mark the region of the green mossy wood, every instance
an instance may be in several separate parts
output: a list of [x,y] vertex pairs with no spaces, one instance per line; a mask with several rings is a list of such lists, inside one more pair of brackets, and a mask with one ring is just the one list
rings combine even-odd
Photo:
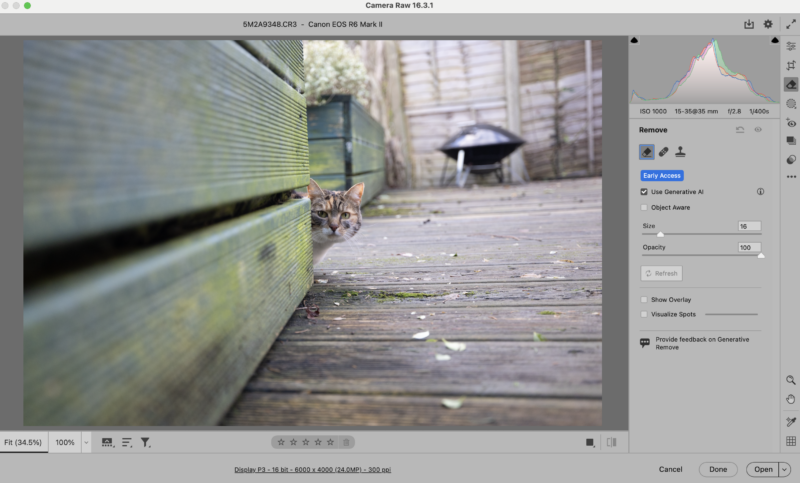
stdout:
[[24,246],[27,250],[238,201],[307,185],[309,177],[305,98],[235,41],[72,41],[30,40],[23,43],[24,167]]
[[239,43],[282,77],[285,81],[301,92],[304,90],[304,70],[303,47],[301,40],[246,40]]
[[303,199],[258,211],[45,286],[24,295],[24,424],[33,426],[82,425],[215,425],[241,390],[309,288],[312,280],[309,202]]
[[333,176],[339,176],[344,183],[342,188],[322,186],[327,189],[345,189],[363,181],[367,185],[361,203],[366,203],[382,191],[385,183],[384,156],[384,131],[381,125],[367,113],[365,109],[349,95],[336,95],[325,105],[308,107],[309,158],[311,175],[317,182],[321,179],[333,186]]
[[[36,40],[24,42],[24,248],[26,257],[80,248],[88,238],[107,242],[127,230],[144,230],[165,220],[182,225],[213,211],[224,212],[240,201],[252,200],[306,186],[309,181],[306,106],[302,91],[302,43],[298,41],[74,41]],[[100,261],[27,285],[24,297],[24,425],[39,426],[211,425],[219,422],[310,287],[313,273],[308,200],[296,200],[252,212]]]

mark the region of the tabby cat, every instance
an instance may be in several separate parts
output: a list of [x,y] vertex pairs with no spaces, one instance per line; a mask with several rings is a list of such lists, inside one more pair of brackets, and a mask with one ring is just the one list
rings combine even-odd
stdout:
[[322,261],[326,252],[336,243],[340,243],[350,239],[358,232],[361,226],[361,218],[360,205],[365,183],[358,183],[345,192],[339,191],[324,190],[311,178],[308,188],[308,195],[293,193],[293,197],[309,197],[311,202],[311,221],[313,248],[313,264],[316,265]]

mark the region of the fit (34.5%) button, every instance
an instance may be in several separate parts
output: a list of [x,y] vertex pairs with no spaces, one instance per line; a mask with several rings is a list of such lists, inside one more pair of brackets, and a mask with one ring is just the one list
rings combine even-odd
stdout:
[[703,463],[700,467],[700,474],[705,477],[734,477],[738,472],[738,466],[731,462],[710,462],[708,463]]

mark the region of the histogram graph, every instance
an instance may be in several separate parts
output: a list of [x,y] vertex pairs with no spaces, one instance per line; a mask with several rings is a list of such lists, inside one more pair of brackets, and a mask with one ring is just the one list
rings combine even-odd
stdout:
[[[779,56],[779,48],[762,38],[748,39],[751,45],[725,40],[692,38],[696,54],[678,57],[689,47],[672,45],[674,41],[666,40],[662,37],[652,37],[630,49],[632,61],[630,65],[631,73],[631,91],[629,103],[637,104],[775,104],[774,90],[775,80],[768,75],[772,70],[761,66],[764,59]],[[684,64],[681,68],[676,67],[679,62]]]

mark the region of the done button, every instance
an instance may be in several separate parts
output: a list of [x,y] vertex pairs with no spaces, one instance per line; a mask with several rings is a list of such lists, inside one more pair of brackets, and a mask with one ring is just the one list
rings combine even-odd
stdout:
[[738,472],[738,468],[734,463],[728,462],[715,462],[711,463],[703,463],[700,467],[700,474],[705,477],[734,477]]
[[683,170],[640,170],[641,181],[659,182],[670,181],[674,182],[679,181],[684,181],[685,178]]

